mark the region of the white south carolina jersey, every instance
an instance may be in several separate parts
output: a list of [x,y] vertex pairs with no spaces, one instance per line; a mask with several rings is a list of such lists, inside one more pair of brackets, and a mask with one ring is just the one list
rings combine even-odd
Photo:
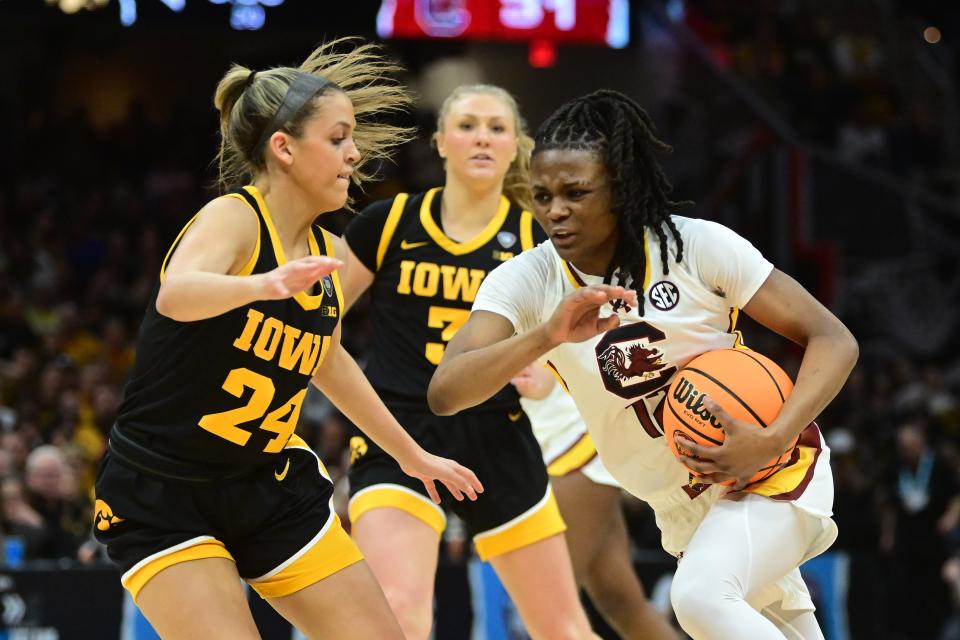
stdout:
[[[618,301],[602,306],[600,316],[619,315],[621,326],[583,342],[562,344],[544,356],[548,366],[552,367],[568,389],[586,423],[604,465],[623,488],[651,505],[655,512],[664,548],[675,555],[682,551],[710,506],[728,488],[696,484],[669,450],[660,425],[666,391],[675,373],[697,355],[716,349],[741,346],[736,324],[739,309],[748,303],[774,268],[749,242],[720,224],[674,215],[673,220],[683,240],[683,261],[676,262],[677,246],[668,232],[669,274],[663,274],[659,238],[648,229],[645,233],[644,315]],[[580,287],[603,282],[603,278],[581,273],[560,257],[549,241],[499,266],[483,281],[472,311],[491,311],[508,319],[521,334],[548,320],[562,299]],[[790,463],[768,479],[748,487],[747,491],[794,503],[813,514],[828,519],[832,512],[832,489],[827,450],[813,424],[804,433]]]

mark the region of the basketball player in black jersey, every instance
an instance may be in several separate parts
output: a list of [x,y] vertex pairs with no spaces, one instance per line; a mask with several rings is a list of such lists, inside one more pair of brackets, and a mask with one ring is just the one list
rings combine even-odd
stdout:
[[[485,495],[465,508],[459,504],[452,509],[465,521],[480,557],[491,562],[512,597],[533,638],[588,638],[593,636],[577,594],[563,531],[565,527],[551,490],[541,453],[515,389],[509,384],[482,405],[451,418],[435,417],[426,404],[426,388],[449,340],[468,317],[474,297],[487,272],[546,238],[523,204],[529,201],[528,171],[531,142],[524,132],[514,98],[498,87],[479,85],[457,88],[441,108],[435,142],[446,168],[446,186],[373,204],[348,225],[345,290],[347,307],[368,287],[372,290],[374,342],[366,374],[396,418],[422,446],[461,460],[475,470],[485,485]],[[358,436],[352,439],[350,518],[354,537],[366,556],[409,640],[425,640],[431,631],[434,580],[440,536],[446,524],[445,512],[431,502],[418,484],[409,480],[380,448]]]
[[360,160],[384,156],[407,132],[355,119],[355,115],[401,108],[408,102],[405,91],[386,77],[395,69],[370,46],[357,43],[344,54],[331,43],[318,48],[299,68],[280,67],[257,73],[235,65],[219,83],[214,102],[221,114],[221,183],[248,185],[208,203],[184,228],[166,257],[141,329],[136,362],[97,482],[95,534],[124,571],[122,582],[163,638],[259,638],[241,586],[241,577],[286,618],[311,637],[403,638],[377,583],[331,509],[331,480],[319,459],[294,432],[308,382],[312,382],[437,499],[436,479],[458,500],[482,490],[473,473],[454,462],[428,454],[397,424],[340,343],[339,319],[344,307],[337,269],[346,250],[341,240],[314,225],[317,214],[343,207],[350,182],[363,178]]

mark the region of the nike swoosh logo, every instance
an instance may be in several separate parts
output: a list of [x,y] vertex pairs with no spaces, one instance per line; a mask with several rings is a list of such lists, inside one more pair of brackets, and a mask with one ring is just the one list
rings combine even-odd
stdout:
[[520,419],[523,415],[523,411],[522,410],[515,413],[508,413],[508,417],[511,422],[516,422],[520,420]]
[[402,240],[400,244],[401,250],[408,250],[424,246],[430,243],[428,241],[414,242],[407,242],[406,240]]
[[279,473],[275,472],[275,478],[278,482],[284,480],[287,475],[288,471],[289,471],[290,461],[289,457],[288,457],[283,471]]

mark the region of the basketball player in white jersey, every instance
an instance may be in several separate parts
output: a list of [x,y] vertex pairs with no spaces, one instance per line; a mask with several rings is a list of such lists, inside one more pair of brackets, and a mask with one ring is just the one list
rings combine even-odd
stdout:
[[[451,342],[428,390],[431,409],[445,415],[481,402],[530,361],[540,360],[555,369],[575,400],[606,467],[624,488],[653,507],[665,549],[680,558],[670,597],[682,628],[695,639],[823,639],[798,566],[826,549],[837,536],[831,516],[833,492],[827,449],[813,420],[839,391],[859,355],[856,341],[842,323],[790,277],[775,269],[749,242],[719,224],[673,215],[686,204],[669,200],[671,188],[654,155],[669,148],[655,137],[651,118],[633,101],[617,92],[601,91],[566,103],[538,130],[533,162],[534,212],[552,239],[496,269],[482,284],[469,321]],[[806,348],[794,389],[775,421],[762,430],[734,419],[710,399],[703,404],[726,429],[724,445],[711,449],[690,445],[693,457],[676,461],[666,446],[660,419],[665,391],[675,373],[698,354],[740,345],[735,321],[741,309],[762,324]],[[799,436],[790,464],[765,480],[747,486],[747,480]],[[703,475],[693,483],[683,464]],[[715,483],[734,480],[733,490]]]
[[586,591],[595,607],[620,637],[650,640],[678,640],[677,634],[653,604],[646,599],[642,585],[634,570],[629,536],[622,509],[622,488],[601,461],[585,423],[569,393],[546,366],[530,365],[510,381],[520,394],[520,402],[531,423],[533,433],[539,444],[561,512],[567,525],[566,537],[577,583]]

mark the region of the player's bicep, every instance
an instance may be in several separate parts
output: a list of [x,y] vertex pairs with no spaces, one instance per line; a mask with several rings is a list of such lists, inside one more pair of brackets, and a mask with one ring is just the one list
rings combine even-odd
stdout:
[[234,274],[239,272],[250,259],[257,245],[259,225],[256,215],[246,204],[234,198],[220,198],[207,205],[185,231],[165,266],[164,273],[165,278],[194,271],[223,274]]
[[502,315],[494,312],[481,310],[472,312],[464,325],[455,335],[447,346],[444,355],[444,360],[449,360],[457,355],[489,346],[508,339],[516,333],[512,322]]
[[842,323],[823,305],[790,276],[775,268],[742,310],[761,324],[781,335],[802,346],[806,346],[811,336],[828,334],[847,331]]

